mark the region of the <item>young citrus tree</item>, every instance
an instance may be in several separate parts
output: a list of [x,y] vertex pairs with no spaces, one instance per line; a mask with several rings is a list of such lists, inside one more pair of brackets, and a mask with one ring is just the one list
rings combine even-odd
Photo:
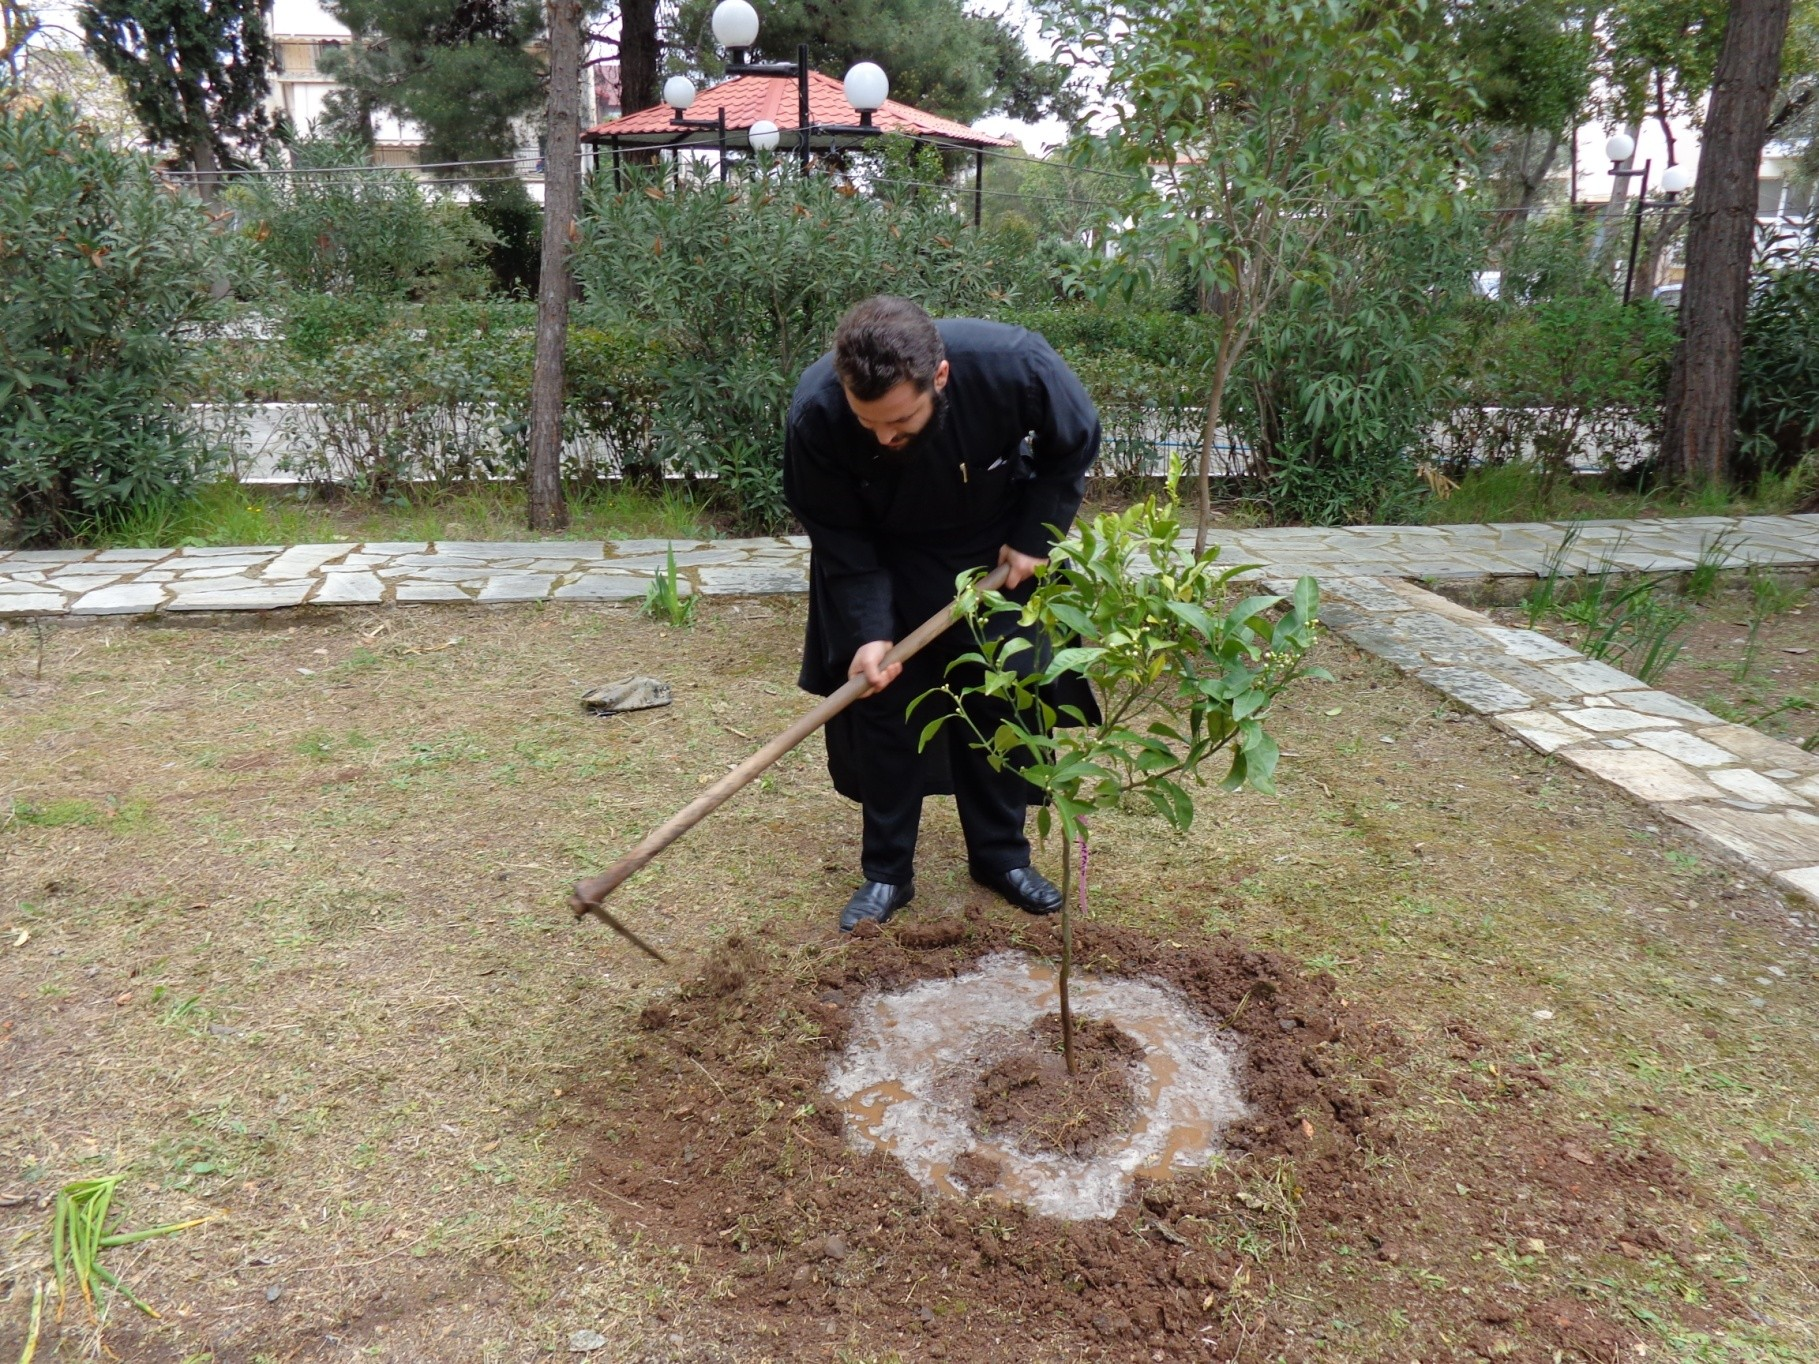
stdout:
[[[1179,833],[1191,828],[1205,764],[1223,753],[1222,789],[1270,792],[1280,750],[1264,726],[1272,701],[1299,676],[1329,676],[1305,663],[1315,635],[1319,591],[1313,577],[1300,578],[1292,596],[1238,595],[1242,565],[1220,566],[1218,546],[1196,553],[1184,547],[1175,478],[1171,476],[1166,500],[1152,498],[1124,512],[1100,514],[1058,544],[1026,604],[978,589],[976,577],[963,582],[959,603],[979,646],[952,665],[956,681],[916,699],[911,708],[940,693],[952,703],[922,729],[925,746],[950,719],[966,724],[995,764],[1013,763],[1046,798],[1036,817],[1041,838],[1058,829],[1062,845],[1062,955],[1059,984],[1063,1044],[1070,1073],[1075,1071],[1069,983],[1072,963],[1075,847],[1088,848],[1090,815],[1119,808],[1130,795],[1142,797]],[[1010,703],[990,733],[964,706],[974,696]],[[1099,715],[1060,698],[1081,694],[1080,683],[1090,686]],[[1018,632],[1004,637],[1013,614]]]

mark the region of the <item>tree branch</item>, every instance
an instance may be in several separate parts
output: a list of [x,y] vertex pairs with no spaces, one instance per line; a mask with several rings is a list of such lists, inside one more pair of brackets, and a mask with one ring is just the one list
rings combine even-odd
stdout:
[[1766,139],[1772,141],[1780,131],[1796,118],[1819,97],[1819,82],[1807,87],[1786,101],[1781,109],[1770,118],[1766,130]]

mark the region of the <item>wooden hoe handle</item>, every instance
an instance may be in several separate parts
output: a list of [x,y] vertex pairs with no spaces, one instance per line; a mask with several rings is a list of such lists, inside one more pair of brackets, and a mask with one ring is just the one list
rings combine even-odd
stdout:
[[[605,910],[601,903],[628,879],[770,766],[868,691],[864,677],[853,677],[646,837],[633,850],[603,873],[577,882],[568,903],[576,918],[593,914],[660,963],[667,959]],[[955,623],[957,598],[892,647],[883,663],[900,663],[916,654]],[[1009,565],[999,565],[979,585],[985,590],[1001,589],[1008,576]]]

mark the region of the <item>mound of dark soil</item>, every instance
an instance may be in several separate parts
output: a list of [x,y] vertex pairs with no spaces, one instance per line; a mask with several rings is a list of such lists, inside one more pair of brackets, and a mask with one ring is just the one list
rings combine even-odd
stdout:
[[[1137,1108],[1131,1062],[1143,1053],[1143,1045],[1105,1018],[1076,1018],[1074,1032],[1075,1074],[1067,1071],[1059,1012],[1039,1019],[1021,1045],[985,1070],[974,1089],[973,1106],[978,1116],[976,1131],[1001,1137],[1020,1150],[1079,1156],[1094,1154],[1107,1137],[1129,1131]],[[990,1186],[968,1182],[972,1189]]]
[[[605,1211],[670,1265],[687,1264],[691,1308],[731,1350],[699,1358],[886,1358],[985,1361],[1021,1360],[1334,1359],[1277,1315],[1355,1285],[1377,1321],[1396,1310],[1411,1322],[1407,1358],[1454,1358],[1467,1338],[1518,1364],[1543,1364],[1641,1338],[1586,1304],[1564,1312],[1544,1276],[1533,1302],[1507,1303],[1508,1275],[1490,1251],[1525,1243],[1598,1254],[1622,1226],[1665,1225],[1663,1190],[1685,1196],[1664,1158],[1581,1134],[1568,1141],[1523,1110],[1548,1084],[1537,1068],[1468,1062],[1451,1104],[1396,1122],[1399,1035],[1338,998],[1332,979],[1223,935],[1191,949],[1091,923],[1077,929],[1077,970],[1162,980],[1238,1039],[1247,1118],[1226,1132],[1227,1157],[1200,1173],[1139,1185],[1131,1202],[1109,1221],[1056,1222],[987,1195],[967,1200],[925,1192],[891,1157],[847,1143],[840,1105],[821,1091],[831,1058],[845,1045],[851,1005],[867,992],[955,975],[994,950],[1059,951],[1050,925],[978,918],[829,942],[729,939],[696,977],[642,1010],[635,1039],[602,1060],[579,1179]],[[1031,1140],[1082,1140],[1039,1106],[1019,1115],[1024,1073],[1002,1068],[984,1100],[983,1121],[1024,1123]],[[1109,1087],[1122,1043],[1100,1028],[1095,1043]],[[969,1189],[990,1189],[996,1173],[963,1160],[953,1171]],[[1482,1276],[1438,1293],[1425,1263]],[[1710,1302],[1725,1291],[1701,1275]]]

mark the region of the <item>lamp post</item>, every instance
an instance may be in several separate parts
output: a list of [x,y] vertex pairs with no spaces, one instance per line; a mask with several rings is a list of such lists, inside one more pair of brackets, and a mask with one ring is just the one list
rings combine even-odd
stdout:
[[1644,208],[1672,208],[1680,195],[1691,183],[1691,176],[1684,166],[1671,165],[1665,170],[1661,184],[1665,199],[1654,203],[1646,201],[1653,160],[1646,160],[1641,170],[1620,168],[1621,163],[1631,160],[1636,149],[1634,140],[1625,133],[1617,133],[1607,141],[1606,152],[1612,163],[1612,178],[1640,177],[1633,220],[1632,235],[1626,266],[1623,299],[1625,306],[1631,301],[1635,263],[1639,248]]
[[725,112],[723,106],[718,108],[714,120],[688,119],[685,114],[695,101],[697,94],[694,84],[686,76],[677,75],[667,79],[663,91],[664,102],[672,108],[671,125],[684,128],[713,129],[717,131],[720,179],[724,183],[727,177]]
[[[811,135],[816,131],[864,136],[882,132],[873,122],[873,113],[884,104],[890,86],[886,74],[876,63],[859,62],[846,75],[844,87],[847,99],[861,116],[858,127],[813,125],[810,114],[808,44],[799,44],[795,63],[763,63],[749,61],[749,48],[756,42],[760,25],[758,13],[748,0],[720,0],[710,22],[716,39],[727,49],[730,59],[724,69],[729,76],[752,76],[795,80],[798,94],[798,157],[805,172],[810,158]],[[765,120],[753,125],[747,138],[756,151],[774,150],[781,137],[775,124]]]

